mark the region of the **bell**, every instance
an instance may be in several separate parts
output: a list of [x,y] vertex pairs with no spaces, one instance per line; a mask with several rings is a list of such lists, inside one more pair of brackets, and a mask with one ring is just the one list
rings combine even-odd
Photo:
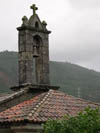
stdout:
[[34,50],[33,57],[35,58],[39,57],[39,54],[38,54],[36,46],[35,45]]

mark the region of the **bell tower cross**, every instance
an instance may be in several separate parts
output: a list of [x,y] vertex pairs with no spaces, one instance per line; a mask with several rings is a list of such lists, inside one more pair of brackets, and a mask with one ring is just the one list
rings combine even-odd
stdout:
[[36,9],[37,11],[38,9],[34,3],[30,8],[33,10],[33,15],[37,14],[36,13]]

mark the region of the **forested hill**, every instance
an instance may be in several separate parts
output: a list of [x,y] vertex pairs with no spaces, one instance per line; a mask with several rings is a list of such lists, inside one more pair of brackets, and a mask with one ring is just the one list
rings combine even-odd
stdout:
[[[84,68],[77,65],[72,64],[65,62],[55,62],[51,61],[50,64],[50,70],[51,84],[55,85],[59,85],[61,87],[60,90],[68,93],[69,94],[79,97],[80,97],[97,102],[100,102],[100,73],[95,71]],[[3,51],[5,52],[0,52],[0,93],[10,92],[10,87],[17,84],[18,80],[18,56],[17,52],[13,52]]]

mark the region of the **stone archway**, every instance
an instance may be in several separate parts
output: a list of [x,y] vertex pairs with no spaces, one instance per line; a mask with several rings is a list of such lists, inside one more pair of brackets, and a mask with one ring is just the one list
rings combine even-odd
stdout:
[[33,38],[33,60],[35,64],[34,65],[34,71],[35,77],[34,75],[35,79],[35,83],[38,84],[40,84],[42,79],[42,75],[43,71],[42,73],[43,69],[43,52],[42,45],[43,47],[42,39],[39,35],[35,35]]

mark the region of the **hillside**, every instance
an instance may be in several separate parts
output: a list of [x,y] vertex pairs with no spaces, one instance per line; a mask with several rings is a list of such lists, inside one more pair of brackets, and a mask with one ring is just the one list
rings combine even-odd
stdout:
[[[100,73],[95,71],[84,68],[77,65],[72,64],[65,62],[55,62],[51,61],[50,64],[50,72],[51,84],[55,85],[59,85],[61,87],[60,90],[61,90],[68,93],[69,94],[79,97],[97,102],[100,102]],[[14,85],[18,84],[18,56],[17,52],[10,52],[6,51],[4,52],[0,52],[0,93],[11,92],[9,88]]]

